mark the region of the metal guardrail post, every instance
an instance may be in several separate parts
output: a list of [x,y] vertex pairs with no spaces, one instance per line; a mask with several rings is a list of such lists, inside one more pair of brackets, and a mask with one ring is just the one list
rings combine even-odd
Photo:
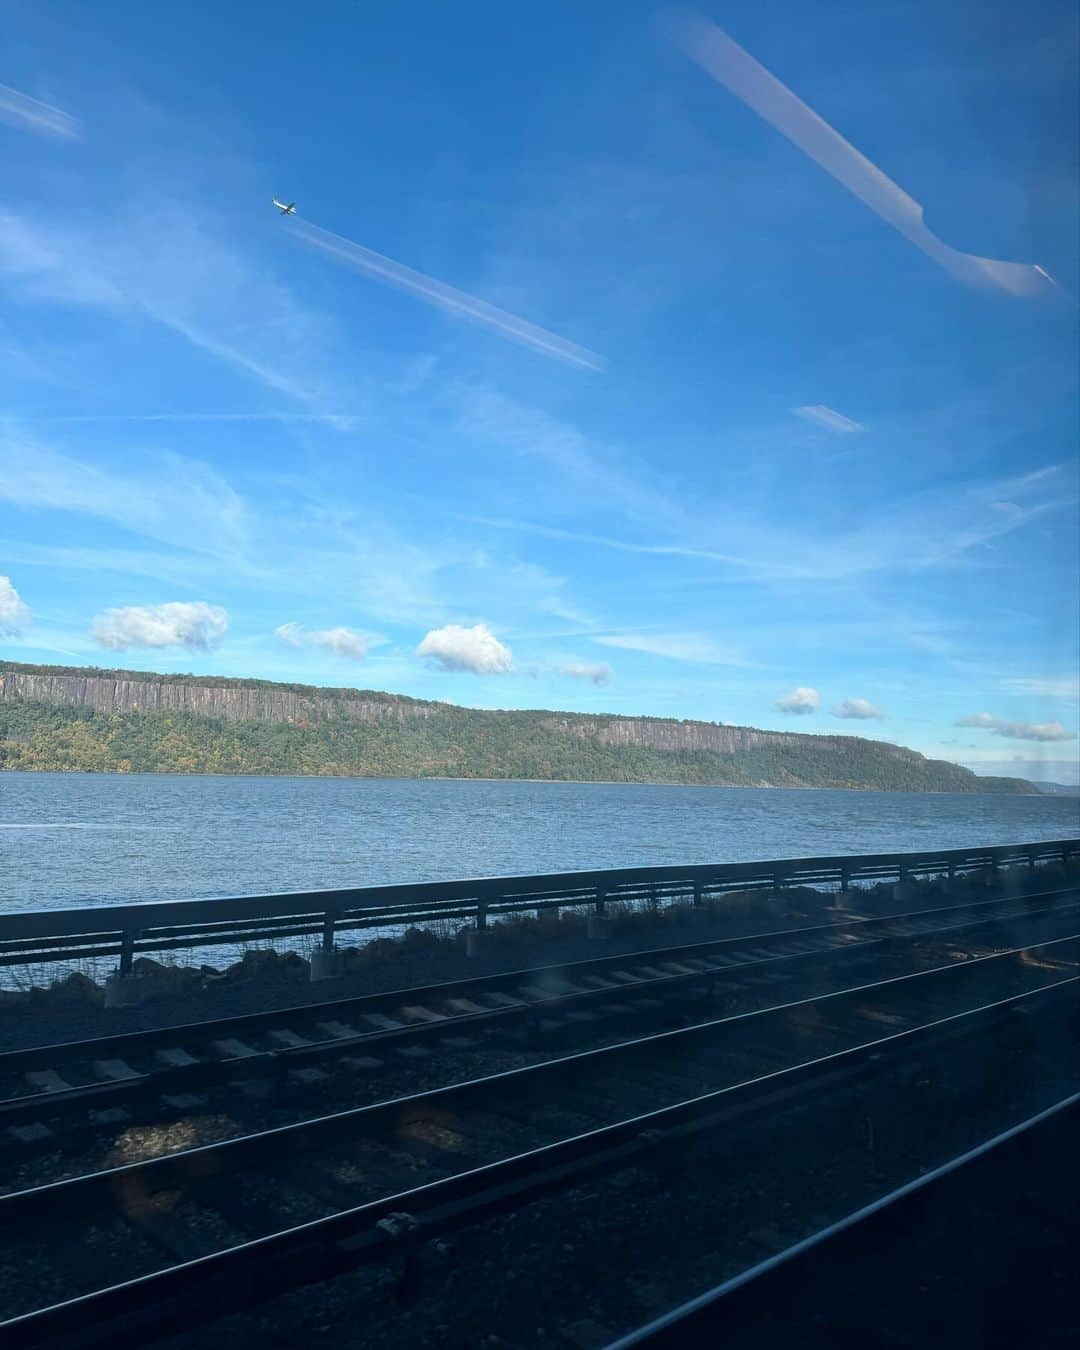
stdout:
[[839,873],[840,883],[840,890],[845,893],[850,889],[851,875],[851,871],[849,868],[842,866]]
[[694,907],[701,907],[703,900],[704,884],[700,878],[695,878],[693,885],[693,898],[692,903]]
[[121,944],[120,959],[117,974],[121,976],[131,976],[133,972],[133,967],[135,944],[137,933],[131,929],[122,933],[121,938]]

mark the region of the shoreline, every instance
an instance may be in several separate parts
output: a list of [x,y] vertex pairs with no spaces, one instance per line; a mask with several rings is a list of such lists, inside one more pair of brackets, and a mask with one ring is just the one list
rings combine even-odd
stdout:
[[426,775],[422,777],[395,775],[351,774],[239,773],[171,770],[97,770],[50,768],[33,769],[0,767],[0,782],[8,775],[40,776],[50,774],[69,776],[132,778],[226,779],[309,782],[323,780],[339,782],[464,783],[525,783],[534,785],[684,788],[739,791],[868,793],[913,796],[952,796],[964,798],[998,797],[1047,798],[1080,796],[1080,785],[1074,793],[1049,793],[1043,791],[1032,781],[1033,792],[973,791],[949,791],[941,789],[911,789],[899,787],[837,787],[764,783],[748,784],[641,779],[637,780],[579,779]]

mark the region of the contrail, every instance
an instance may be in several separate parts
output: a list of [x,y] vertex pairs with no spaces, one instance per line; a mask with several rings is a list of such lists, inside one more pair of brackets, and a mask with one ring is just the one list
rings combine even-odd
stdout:
[[972,285],[990,284],[1015,296],[1035,297],[1058,285],[1043,268],[1033,265],[995,260],[961,252],[943,243],[924,223],[924,208],[913,199],[718,27],[695,14],[678,14],[668,22],[671,38],[688,56],[817,163],[896,230],[958,279]]
[[0,119],[11,125],[42,135],[63,139],[77,139],[81,134],[81,124],[77,119],[62,110],[33,98],[5,85],[0,84]]
[[483,324],[505,336],[543,354],[576,366],[596,371],[606,369],[603,358],[582,347],[479,299],[408,267],[359,244],[293,216],[288,218],[288,226],[299,239],[365,274],[424,300],[433,305]]

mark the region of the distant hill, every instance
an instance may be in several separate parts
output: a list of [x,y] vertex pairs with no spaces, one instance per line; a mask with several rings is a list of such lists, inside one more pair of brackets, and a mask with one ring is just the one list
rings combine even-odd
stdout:
[[955,764],[929,759],[909,749],[858,737],[769,731],[698,721],[541,711],[487,711],[381,693],[251,680],[0,662],[0,769],[569,780],[1031,794],[1038,789],[1024,779],[981,777]]
[[1069,795],[1076,796],[1080,795],[1080,784],[1066,784],[1044,781],[1037,781],[1033,784],[1042,793],[1050,795]]

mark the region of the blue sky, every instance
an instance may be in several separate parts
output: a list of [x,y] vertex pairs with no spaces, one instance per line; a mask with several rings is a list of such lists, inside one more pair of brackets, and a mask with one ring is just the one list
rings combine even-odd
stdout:
[[[709,29],[674,35],[652,4],[443,5],[99,4],[4,2],[0,118],[0,654],[11,659],[189,671],[371,687],[474,705],[642,713],[885,737],[964,764],[1044,763],[1050,776],[1075,777],[1077,714],[1077,232],[1075,19],[1071,3],[832,6],[731,4],[702,11],[876,167],[866,171],[911,228],[863,200],[710,67]],[[954,264],[943,248],[1026,265],[1020,294],[984,263]],[[469,318],[436,282],[496,309]],[[296,221],[271,209],[273,195],[298,202]]]

